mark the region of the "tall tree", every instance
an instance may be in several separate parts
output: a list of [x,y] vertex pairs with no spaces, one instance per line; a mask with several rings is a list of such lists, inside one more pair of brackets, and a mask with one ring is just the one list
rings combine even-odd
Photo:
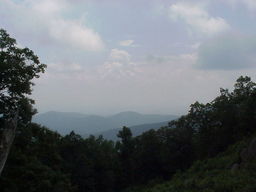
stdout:
[[118,152],[121,165],[121,175],[119,183],[121,188],[124,188],[132,184],[134,179],[134,168],[133,164],[134,146],[134,139],[133,139],[131,130],[127,127],[124,126],[119,132],[117,135],[117,136],[121,140],[116,143],[116,148]]
[[39,59],[33,52],[33,51],[27,48],[21,48],[17,47],[16,40],[10,37],[8,33],[4,30],[0,28],[0,176],[4,166],[11,146],[14,138],[17,125],[18,122],[24,124],[28,123],[31,119],[35,111],[32,107],[34,101],[26,96],[31,94],[33,85],[32,78],[39,78],[39,73],[44,72],[47,65],[40,63]]

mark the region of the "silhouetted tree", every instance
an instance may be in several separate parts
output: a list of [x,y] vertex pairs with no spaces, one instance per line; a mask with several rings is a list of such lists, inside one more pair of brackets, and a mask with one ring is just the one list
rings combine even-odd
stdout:
[[121,139],[116,144],[116,148],[118,152],[121,166],[120,175],[120,182],[119,180],[120,186],[121,188],[125,188],[125,187],[130,185],[134,183],[134,163],[133,159],[134,153],[134,141],[132,135],[132,133],[130,129],[124,126],[121,131],[120,130],[117,136]]
[[11,146],[14,138],[17,125],[17,122],[25,124],[31,120],[32,114],[34,114],[35,110],[33,110],[31,106],[34,102],[33,100],[28,98],[27,95],[31,94],[33,84],[32,79],[39,77],[38,73],[44,72],[46,65],[40,63],[39,59],[30,49],[26,48],[18,48],[15,39],[11,38],[8,33],[4,30],[0,28],[0,133],[0,176],[5,163]]

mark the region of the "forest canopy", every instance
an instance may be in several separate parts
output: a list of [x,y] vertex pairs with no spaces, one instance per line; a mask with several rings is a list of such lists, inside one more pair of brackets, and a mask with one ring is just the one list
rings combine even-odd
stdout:
[[[176,173],[185,171],[198,160],[204,160],[215,157],[226,150],[231,145],[255,134],[256,116],[256,84],[248,77],[241,76],[237,80],[234,86],[234,90],[230,92],[225,89],[220,89],[220,95],[210,102],[205,104],[197,102],[191,105],[188,114],[183,116],[176,120],[170,122],[168,126],[153,130],[148,131],[137,137],[133,137],[129,128],[125,127],[118,133],[119,141],[115,143],[111,141],[106,140],[102,137],[95,137],[83,138],[73,132],[63,137],[58,134],[36,124],[30,124],[25,127],[19,128],[16,140],[0,182],[1,186],[4,192],[15,191],[90,191],[94,192],[101,191],[121,191],[128,188],[139,186],[146,186],[170,180]],[[245,180],[243,184],[247,185]]]

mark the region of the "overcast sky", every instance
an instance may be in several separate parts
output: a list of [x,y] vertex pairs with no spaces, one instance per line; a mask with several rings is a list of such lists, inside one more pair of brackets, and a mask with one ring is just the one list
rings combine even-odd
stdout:
[[123,111],[135,111],[143,113],[175,114],[179,115],[187,112],[190,104],[196,101],[205,103],[210,101],[218,95],[220,87],[232,89],[235,80],[241,75],[250,75],[255,82],[256,68],[256,0],[190,0],[184,1],[164,0],[25,0],[0,0],[0,28],[6,29],[9,34],[17,40],[19,46],[28,47],[33,50],[48,67],[45,74],[36,80],[32,98],[36,100],[36,107],[40,113],[52,110],[59,111],[82,112],[88,114],[112,114]]

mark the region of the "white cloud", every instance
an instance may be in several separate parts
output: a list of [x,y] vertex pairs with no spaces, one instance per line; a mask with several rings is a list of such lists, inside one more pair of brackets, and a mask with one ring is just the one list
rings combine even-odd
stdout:
[[131,57],[129,53],[127,51],[116,49],[112,49],[110,53],[110,58],[111,60],[115,60],[124,62],[128,62],[130,61],[130,57]]
[[120,41],[119,44],[121,46],[129,47],[130,46],[133,44],[134,40],[122,40],[124,41]]
[[116,49],[112,49],[110,52],[109,57],[108,59],[100,69],[100,73],[104,76],[102,77],[111,76],[115,78],[117,77],[118,78],[126,76],[133,76],[137,72],[136,68],[136,64],[131,61],[131,55],[127,52],[123,50]]
[[202,33],[208,35],[214,35],[220,33],[229,29],[229,26],[223,18],[219,17],[211,17],[206,10],[204,10],[202,6],[192,4],[184,3],[178,3],[171,5],[169,9],[169,17],[175,21],[180,19],[184,21],[193,31]]
[[76,48],[80,48],[86,50],[97,51],[102,49],[103,48],[103,44],[101,40],[100,36],[91,29],[86,27],[79,23],[75,21],[66,21],[61,19],[57,19],[50,22],[49,23],[49,32],[51,36],[52,37],[56,40],[60,42],[63,42]]
[[38,1],[34,0],[27,0],[26,2],[26,6],[32,8],[38,12],[48,15],[51,14],[61,13],[61,12],[68,7],[67,2],[64,0],[53,0],[55,1],[49,0]]
[[88,27],[83,23],[82,23],[80,18],[76,19],[67,19],[64,15],[70,11],[70,6],[69,2],[65,0],[54,0],[56,1],[46,0],[42,1],[38,0],[13,1],[11,0],[3,0],[2,4],[0,8],[0,17],[5,18],[7,28],[15,28],[15,31],[19,34],[23,34],[23,37],[31,37],[28,39],[34,38],[32,42],[54,42],[55,45],[59,45],[68,47],[77,48],[88,51],[96,51],[100,50],[105,46],[99,34],[92,29]]

